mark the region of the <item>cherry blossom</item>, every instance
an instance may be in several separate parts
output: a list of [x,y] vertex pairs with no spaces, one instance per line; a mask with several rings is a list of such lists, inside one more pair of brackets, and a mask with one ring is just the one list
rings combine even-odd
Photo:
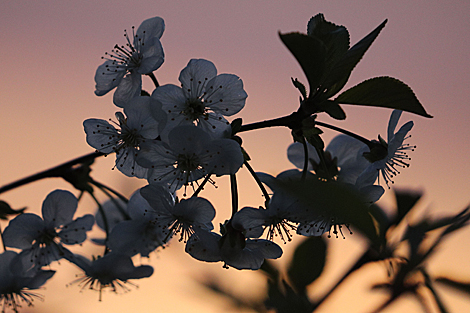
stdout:
[[197,229],[186,245],[185,251],[198,260],[208,262],[225,262],[223,267],[227,268],[230,266],[237,269],[247,269],[256,270],[260,268],[265,259],[276,259],[282,256],[282,250],[278,245],[271,241],[262,239],[247,239],[242,232],[233,228],[230,223],[225,225],[224,235],[220,235],[216,233]]
[[395,131],[398,121],[401,116],[402,112],[401,110],[394,110],[390,117],[387,134],[387,143],[379,136],[379,141],[374,141],[377,148],[372,151],[364,153],[364,156],[371,162],[360,176],[357,181],[362,184],[370,184],[375,182],[379,176],[379,171],[381,174],[388,188],[390,183],[394,184],[393,177],[400,173],[398,168],[404,168],[409,167],[408,161],[412,159],[407,154],[408,151],[413,151],[416,147],[409,144],[402,143],[411,136],[407,136],[407,135],[414,125],[413,121],[409,121],[400,127],[400,128],[396,133]]
[[201,178],[209,174],[214,174],[218,176],[236,173],[243,163],[244,159],[240,146],[236,141],[224,138],[214,139],[202,129],[195,126],[186,125],[174,128],[168,135],[168,142],[160,141],[147,141],[143,143],[137,161],[142,166],[149,169],[148,176],[148,180],[150,184],[158,184],[167,185],[171,191],[177,191],[182,185],[187,186]]
[[14,218],[5,229],[3,236],[4,242],[7,247],[19,248],[24,250],[19,254],[23,262],[29,266],[36,266],[40,267],[62,258],[71,253],[64,245],[72,245],[79,244],[86,240],[86,232],[90,230],[94,223],[94,219],[93,215],[88,214],[74,220],[73,217],[77,208],[77,199],[73,194],[68,191],[62,190],[55,190],[48,195],[44,201],[42,207],[42,218],[35,214],[31,213],[25,213]]
[[151,185],[143,187],[140,191],[141,195],[147,200],[151,208],[147,213],[148,218],[152,218],[157,229],[165,234],[164,243],[180,232],[180,241],[186,242],[194,232],[194,228],[197,228],[209,231],[213,229],[212,221],[215,216],[215,209],[209,201],[200,197],[193,197],[176,202],[173,196],[169,193],[167,189],[161,186]]
[[[119,124],[115,123],[117,128],[107,121],[100,119],[88,119],[83,122],[84,128],[87,135],[86,139],[88,144],[99,151],[106,154],[116,152],[116,168],[126,175],[141,178],[147,178],[148,169],[139,166],[136,162],[136,158],[139,153],[140,145],[147,140],[153,140],[157,138],[165,122],[162,118],[156,120],[150,115],[150,110],[159,110],[160,106],[159,103],[149,97],[142,96],[131,99],[131,105],[124,109],[124,114],[120,112],[115,113]],[[160,109],[163,119],[165,119],[164,114]]]
[[150,74],[161,66],[164,60],[164,55],[160,40],[165,28],[163,19],[159,17],[153,17],[142,22],[135,33],[132,27],[132,34],[128,34],[126,30],[124,35],[127,41],[126,45],[115,45],[113,50],[104,57],[105,61],[97,70],[95,76],[96,87],[95,94],[101,96],[106,94],[113,89],[117,87],[113,100],[115,105],[119,107],[125,107],[130,99],[141,94],[141,90],[142,80],[141,75]]
[[243,84],[241,80],[238,76],[231,74],[217,74],[216,68],[212,62],[202,59],[192,59],[184,69],[180,73],[179,80],[181,83],[181,87],[170,84],[159,87],[153,92],[152,97],[162,103],[162,108],[168,115],[168,124],[162,135],[163,138],[175,127],[179,125],[186,125],[195,124],[200,127],[209,132],[220,133],[225,129],[228,123],[224,116],[230,116],[239,112],[244,106],[247,95],[243,88]]
[[99,256],[90,260],[80,255],[75,254],[67,259],[85,272],[81,276],[70,284],[78,283],[82,290],[86,288],[92,290],[99,291],[99,302],[102,298],[102,290],[110,288],[112,292],[117,293],[131,291],[125,284],[132,284],[127,280],[134,279],[139,279],[149,277],[153,274],[153,267],[148,265],[134,266],[130,257],[119,253],[110,252],[101,257]]
[[18,260],[19,256],[16,252],[10,251],[5,251],[0,254],[0,304],[3,313],[7,308],[11,308],[15,312],[17,312],[23,302],[32,307],[32,302],[36,299],[42,300],[43,296],[37,293],[31,291],[39,288],[47,282],[56,272],[51,270],[29,269],[22,266],[22,262]]

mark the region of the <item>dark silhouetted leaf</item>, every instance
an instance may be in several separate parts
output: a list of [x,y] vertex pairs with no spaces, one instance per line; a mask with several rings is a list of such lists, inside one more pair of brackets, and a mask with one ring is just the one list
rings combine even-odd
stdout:
[[397,214],[395,218],[395,220],[393,224],[399,224],[400,222],[404,217],[414,206],[421,197],[423,195],[420,193],[408,191],[401,191],[395,190],[395,194],[397,205]]
[[17,215],[23,213],[26,208],[27,207],[16,210],[11,208],[11,207],[7,202],[0,200],[0,219],[7,220],[9,215]]
[[288,274],[291,282],[299,292],[304,290],[305,288],[319,277],[323,270],[325,264],[326,252],[326,244],[322,237],[309,237],[301,243],[296,249],[288,269]]
[[433,117],[427,113],[409,86],[397,79],[389,77],[377,77],[365,81],[347,90],[338,96],[335,101],[342,104],[346,104],[370,106],[382,107],[401,110],[417,114],[426,117]]
[[387,20],[386,20],[352,47],[343,55],[342,59],[337,62],[322,82],[323,87],[327,89],[325,96],[326,99],[333,96],[341,90],[347,82],[350,76],[352,71],[362,58],[365,53],[379,34],[381,30],[385,27]]
[[321,41],[313,37],[304,34],[296,33],[288,33],[286,34],[279,34],[282,41],[298,61],[307,78],[309,85],[309,94],[311,95],[316,89],[319,84],[324,72],[326,53],[326,49]]

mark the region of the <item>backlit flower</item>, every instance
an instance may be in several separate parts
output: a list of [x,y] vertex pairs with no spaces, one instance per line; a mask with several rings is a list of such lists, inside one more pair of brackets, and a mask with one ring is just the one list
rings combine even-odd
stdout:
[[25,213],[18,216],[9,223],[4,232],[3,237],[5,245],[9,247],[24,249],[20,254],[22,261],[30,267],[35,266],[40,267],[65,257],[72,253],[62,245],[73,245],[82,243],[87,237],[86,232],[90,230],[94,223],[94,219],[93,215],[88,214],[74,220],[73,217],[77,208],[78,201],[76,197],[70,192],[63,190],[55,190],[49,194],[43,202],[42,211],[42,218],[35,214],[29,213]]
[[2,312],[5,312],[9,308],[18,313],[18,308],[21,308],[21,304],[24,303],[31,307],[34,299],[38,299],[42,300],[44,296],[31,291],[40,288],[49,279],[55,274],[55,271],[48,270],[28,269],[22,266],[22,262],[17,260],[19,257],[17,253],[12,251],[5,251],[0,254],[0,307],[2,307]]
[[370,163],[363,173],[359,176],[358,181],[362,184],[373,184],[379,176],[379,171],[389,188],[389,182],[394,183],[392,179],[395,176],[400,173],[398,168],[410,167],[408,161],[412,159],[407,154],[408,151],[413,151],[417,147],[402,143],[411,136],[407,136],[407,135],[414,125],[413,121],[409,121],[406,123],[395,133],[396,126],[403,111],[398,110],[394,110],[391,115],[388,126],[387,139],[386,143],[379,135],[379,141],[374,141],[377,148],[363,154],[368,159]]
[[95,76],[96,87],[95,94],[101,96],[106,94],[113,89],[117,87],[114,97],[114,103],[120,107],[124,107],[130,99],[141,94],[142,77],[140,76],[151,73],[160,67],[164,60],[164,55],[160,40],[165,27],[163,19],[159,17],[153,17],[142,22],[136,32],[132,26],[132,34],[124,33],[127,43],[120,46],[116,44],[113,50],[102,58],[106,60],[97,70]]
[[158,110],[160,107],[158,103],[149,97],[141,96],[132,99],[130,103],[133,104],[124,109],[124,114],[120,112],[115,113],[118,121],[117,128],[107,121],[100,119],[88,119],[83,122],[84,128],[87,135],[86,139],[88,144],[102,153],[116,153],[116,168],[126,175],[141,178],[146,178],[148,169],[139,166],[136,162],[136,158],[139,153],[140,145],[147,140],[153,140],[158,137],[161,128],[165,121],[156,120],[150,115],[150,110]]
[[168,142],[160,141],[145,142],[141,149],[137,160],[140,165],[149,169],[148,180],[150,184],[158,184],[167,185],[171,191],[176,191],[182,186],[192,185],[192,182],[197,180],[209,174],[214,174],[218,176],[236,173],[243,163],[244,159],[240,146],[236,141],[224,138],[220,139],[213,139],[210,135],[200,128],[189,126],[178,126],[171,131],[168,136]]
[[194,228],[198,228],[210,231],[213,229],[212,221],[215,216],[215,209],[209,201],[200,197],[193,197],[176,202],[172,195],[167,189],[161,186],[153,185],[144,186],[140,191],[142,197],[146,199],[151,208],[147,213],[148,217],[153,219],[156,228],[161,232],[165,234],[165,243],[175,235],[180,234],[180,241],[186,242],[194,232]]
[[239,112],[244,106],[247,95],[243,88],[243,84],[241,80],[238,76],[231,74],[221,74],[217,75],[217,70],[212,62],[202,59],[192,59],[184,69],[180,73],[179,80],[181,83],[181,87],[169,84],[159,87],[153,92],[152,97],[161,102],[163,110],[168,114],[168,121],[167,128],[164,132],[163,137],[176,126],[181,125],[190,125],[195,124],[200,127],[209,132],[221,133],[226,128],[228,123],[224,116],[230,116]]
[[139,279],[149,277],[153,274],[153,267],[147,265],[135,266],[129,256],[111,252],[101,257],[94,258],[90,260],[80,255],[74,255],[67,259],[84,271],[84,274],[71,284],[78,283],[82,290],[86,288],[99,292],[99,302],[102,298],[102,291],[109,288],[113,293],[126,292],[130,291],[126,284],[134,285],[128,280],[133,279]]

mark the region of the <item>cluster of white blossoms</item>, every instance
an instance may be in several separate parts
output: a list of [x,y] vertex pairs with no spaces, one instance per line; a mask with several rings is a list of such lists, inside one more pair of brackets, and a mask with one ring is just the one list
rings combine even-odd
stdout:
[[[235,133],[241,130],[225,119],[243,110],[247,96],[241,78],[232,74],[218,74],[214,63],[203,59],[191,59],[179,74],[180,86],[169,84],[160,86],[153,72],[163,64],[164,54],[160,39],[164,31],[164,22],[159,16],[144,21],[132,34],[125,32],[126,45],[116,45],[96,72],[96,95],[101,96],[115,89],[113,101],[118,108],[114,120],[91,118],[83,122],[87,143],[101,154],[116,154],[115,168],[127,176],[148,180],[147,185],[134,192],[128,201],[115,198],[100,206],[95,216],[89,214],[74,219],[78,200],[72,193],[62,190],[54,190],[44,200],[41,217],[31,213],[22,214],[11,220],[2,235],[4,247],[18,250],[0,253],[0,304],[16,311],[22,300],[29,304],[37,295],[28,290],[40,288],[55,272],[43,268],[65,258],[84,272],[75,282],[83,288],[98,290],[109,288],[115,292],[127,290],[127,280],[152,276],[153,268],[148,265],[134,265],[132,256],[147,257],[158,248],[166,246],[174,236],[185,244],[185,251],[195,259],[207,262],[223,262],[223,267],[258,270],[266,259],[280,258],[283,250],[275,241],[289,242],[294,234],[306,236],[334,235],[343,237],[343,224],[350,231],[351,220],[339,211],[330,209],[322,199],[304,197],[290,187],[309,182],[338,186],[356,195],[365,207],[379,200],[385,189],[377,183],[380,172],[387,186],[398,172],[396,168],[409,166],[406,151],[415,148],[403,143],[414,122],[408,122],[395,132],[402,111],[393,111],[388,128],[388,141],[364,141],[342,134],[334,138],[324,150],[305,141],[293,143],[287,150],[287,157],[297,169],[286,170],[275,177],[265,173],[256,173],[248,163],[249,159]],[[232,214],[217,232],[212,223],[217,211],[209,200],[199,196],[207,183],[214,184],[216,177],[230,175],[232,195]],[[244,166],[250,171],[264,195],[263,206],[238,208],[235,174]],[[72,252],[68,247],[82,244],[95,223],[106,232],[105,238],[91,239],[95,244],[104,246],[104,254],[90,258]],[[150,94],[142,90],[142,75],[150,77],[155,84],[155,89]],[[302,186],[300,192],[311,193]]]

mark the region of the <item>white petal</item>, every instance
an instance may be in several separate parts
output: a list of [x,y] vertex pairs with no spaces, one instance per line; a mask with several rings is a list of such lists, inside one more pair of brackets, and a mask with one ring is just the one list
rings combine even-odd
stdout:
[[122,79],[126,73],[126,68],[122,66],[117,68],[116,67],[113,61],[107,60],[103,64],[99,66],[95,74],[95,80],[96,84],[95,89],[95,94],[98,96],[103,96],[111,90],[119,85]]
[[78,205],[78,201],[76,197],[70,192],[65,190],[56,190],[48,194],[48,195],[44,201],[42,207],[42,215],[45,222],[48,227],[56,227],[70,223],[72,220]]
[[218,176],[231,174],[235,174],[243,164],[244,160],[240,145],[235,141],[231,139],[217,139],[212,141],[207,149],[209,151],[207,155],[202,160],[208,162],[208,166],[207,170],[217,175]]
[[[296,142],[291,144],[288,148],[287,153],[288,160],[295,166],[300,169],[303,169],[304,165],[305,156],[304,155],[304,148],[302,143]],[[313,160],[317,165],[320,161],[318,154],[313,146],[307,143],[308,153],[308,158]],[[311,162],[309,160],[307,170],[312,172],[313,168]]]
[[145,96],[139,96],[132,99],[128,104],[124,111],[127,117],[127,125],[130,129],[134,129],[138,130],[138,134],[144,138],[149,139],[156,139],[159,134],[159,126],[157,120],[155,120],[151,114],[150,105],[158,106],[157,102],[149,97]]
[[[184,199],[173,207],[172,213],[179,218],[183,220],[186,220],[197,226],[203,228],[202,225],[208,224],[212,226],[211,222],[215,216],[215,210],[211,203],[207,200],[203,198],[199,197]],[[211,230],[214,228],[212,227],[206,230]]]
[[204,98],[206,106],[215,112],[226,116],[230,116],[236,114],[244,107],[247,95],[243,88],[243,84],[241,80],[238,76],[231,74],[220,74],[209,81],[206,86],[206,94]]
[[215,233],[202,230],[196,230],[196,234],[193,234],[186,244],[185,251],[189,254],[194,258],[201,261],[210,262],[215,262],[222,261],[220,250],[218,244],[219,239],[220,241],[221,236]]
[[24,249],[31,247],[33,242],[37,239],[38,233],[40,233],[44,230],[45,226],[44,222],[38,215],[30,213],[25,213],[15,217],[4,230],[3,237],[4,242],[6,246],[15,248]]
[[58,235],[61,239],[62,243],[72,245],[81,243],[85,241],[87,237],[86,232],[91,230],[91,229],[94,224],[94,218],[92,214],[88,214],[84,216],[79,218],[64,226]]
[[389,152],[389,157],[392,157],[400,146],[403,144],[404,139],[408,133],[412,128],[414,124],[413,121],[408,121],[410,122],[405,123],[400,129],[392,138],[389,142],[388,150]]
[[129,148],[124,148],[120,150],[116,153],[116,168],[120,171],[127,176],[131,177],[144,178],[144,179],[148,177],[148,168],[143,167],[135,161],[138,156],[140,152],[136,150],[136,149],[132,147],[127,147]]
[[116,129],[111,124],[104,120],[100,119],[88,119],[83,122],[84,129],[87,135],[86,138],[87,143],[92,147],[103,153],[111,153],[117,151],[115,150],[119,139],[119,135]]
[[132,72],[124,77],[119,84],[113,96],[113,102],[117,107],[125,108],[128,103],[131,99],[135,97],[140,96],[142,87],[142,79],[140,74],[136,72]]
[[388,126],[387,135],[388,135],[387,139],[389,143],[390,142],[394,135],[395,130],[399,119],[400,118],[403,111],[399,110],[393,110],[392,114],[391,114]]
[[143,38],[145,39],[156,38],[160,39],[165,29],[165,27],[164,20],[160,17],[155,17],[144,20],[139,27],[136,32],[137,38]]
[[204,90],[206,85],[208,81],[217,75],[217,71],[215,65],[211,62],[207,60],[201,59],[191,59],[186,67],[180,72],[179,80],[182,84],[183,91],[187,99],[193,99],[198,98],[203,95]]
[[148,74],[158,69],[163,64],[164,60],[164,55],[163,48],[159,39],[156,38],[152,40],[146,40],[144,45],[141,51],[143,55],[142,56],[142,60],[137,70],[139,74],[143,75]]

